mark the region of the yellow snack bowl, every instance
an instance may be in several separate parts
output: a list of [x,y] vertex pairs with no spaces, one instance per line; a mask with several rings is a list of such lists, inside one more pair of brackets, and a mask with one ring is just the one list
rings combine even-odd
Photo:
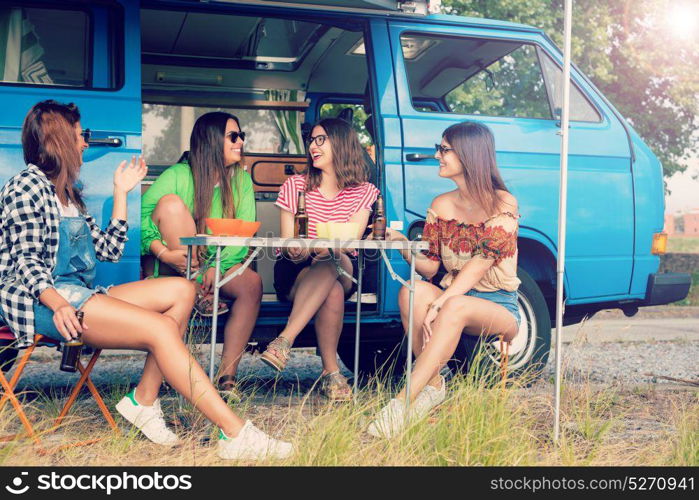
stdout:
[[332,222],[329,223],[328,232],[330,239],[336,239],[347,240],[356,239],[359,225],[353,222],[343,223]]
[[323,238],[325,239],[330,238],[329,233],[328,227],[329,223],[325,222],[321,223],[317,223],[316,228],[316,233],[318,238]]

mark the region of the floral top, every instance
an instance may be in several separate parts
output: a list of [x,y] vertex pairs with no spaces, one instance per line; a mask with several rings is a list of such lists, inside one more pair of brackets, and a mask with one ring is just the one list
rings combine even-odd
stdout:
[[483,277],[473,288],[482,292],[491,292],[499,290],[516,291],[521,281],[517,277],[517,250],[518,216],[508,212],[503,212],[477,224],[466,224],[453,219],[443,219],[429,208],[422,239],[429,242],[429,249],[424,253],[428,258],[435,261],[441,260],[448,272],[440,282],[440,287],[447,288],[464,265],[473,258],[494,260],[493,266],[489,268]]

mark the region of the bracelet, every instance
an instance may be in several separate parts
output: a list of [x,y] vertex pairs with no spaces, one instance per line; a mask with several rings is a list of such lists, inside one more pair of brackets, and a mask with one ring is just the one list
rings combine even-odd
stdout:
[[165,247],[156,255],[156,259],[159,260],[160,260],[161,255],[165,253],[168,250],[167,247]]

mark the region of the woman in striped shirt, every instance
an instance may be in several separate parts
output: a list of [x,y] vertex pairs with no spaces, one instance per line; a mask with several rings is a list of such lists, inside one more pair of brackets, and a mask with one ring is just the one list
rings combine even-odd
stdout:
[[[312,129],[308,150],[308,166],[305,174],[289,177],[282,186],[276,203],[281,209],[281,238],[294,237],[294,217],[297,210],[298,192],[304,192],[309,224],[309,238],[317,238],[317,224],[325,222],[355,222],[358,226],[356,237],[361,238],[366,228],[371,210],[379,192],[375,186],[367,182],[368,174],[361,146],[357,134],[346,121],[338,119],[323,119]],[[332,400],[349,400],[351,392],[346,380],[340,373],[337,358],[337,347],[343,324],[344,302],[354,290],[353,282],[345,276],[339,274],[335,262],[327,249],[288,249],[285,255],[279,255],[275,267],[275,289],[280,300],[294,302],[286,327],[270,344],[261,359],[280,372],[286,366],[294,339],[313,317],[323,366],[320,388],[322,392]],[[353,251],[337,251],[340,264],[348,273],[357,276],[356,258]]]

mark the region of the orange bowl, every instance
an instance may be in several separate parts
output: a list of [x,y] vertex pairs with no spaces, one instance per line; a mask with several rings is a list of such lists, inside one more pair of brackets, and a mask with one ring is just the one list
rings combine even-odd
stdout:
[[261,221],[243,221],[238,231],[238,236],[247,237],[251,237],[257,232],[261,225]]
[[208,229],[211,231],[212,235],[219,236],[237,236],[241,226],[244,221],[239,219],[221,218],[206,218],[205,223]]

